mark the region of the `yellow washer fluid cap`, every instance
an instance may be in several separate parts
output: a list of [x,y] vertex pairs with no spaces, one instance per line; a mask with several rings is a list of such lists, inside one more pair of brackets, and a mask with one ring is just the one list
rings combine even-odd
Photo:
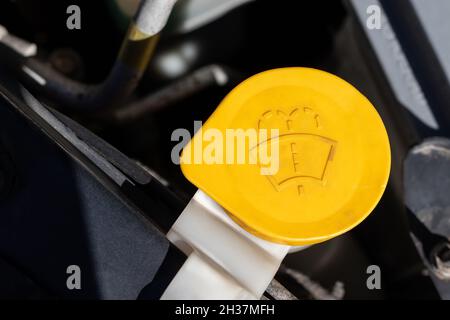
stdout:
[[381,198],[388,180],[390,168],[390,147],[387,133],[380,117],[370,102],[350,84],[332,74],[309,68],[283,68],[263,72],[248,79],[231,91],[208,120],[184,149],[181,158],[181,167],[185,177],[225,208],[233,220],[249,232],[269,241],[291,245],[311,244],[327,240],[348,231],[367,217]]

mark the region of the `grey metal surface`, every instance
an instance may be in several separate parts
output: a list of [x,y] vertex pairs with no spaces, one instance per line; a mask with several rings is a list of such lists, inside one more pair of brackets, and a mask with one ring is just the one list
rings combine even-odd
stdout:
[[[433,232],[445,235],[450,236],[450,140],[443,138],[433,138],[425,141],[411,150],[405,161],[404,166],[405,201],[409,208],[419,215],[421,219],[426,223]],[[433,212],[439,214],[433,216]]]
[[449,17],[450,11],[450,1],[446,0],[435,0],[431,1],[421,0],[410,0],[431,44],[438,58],[441,65],[445,71],[448,80],[450,81],[450,21]]
[[[434,234],[450,239],[450,140],[443,138],[433,138],[425,141],[411,150],[404,163],[404,176],[405,202],[407,206],[418,219]],[[446,274],[445,265],[435,266],[428,264],[433,273],[432,278],[443,299],[450,299],[450,279]],[[430,257],[424,257],[427,261]]]
[[[266,290],[266,295],[267,293],[276,300],[299,300],[279,282],[275,279],[273,279]],[[267,299],[267,298],[263,296],[262,300]]]
[[[425,125],[433,129],[439,129],[438,123],[419,83],[404,52],[381,5],[380,1],[376,0],[349,0],[352,6],[366,35],[382,69],[399,102]],[[381,29],[369,29],[366,24],[369,16],[367,9],[370,5],[375,5],[380,8],[381,16]]]
[[137,27],[143,32],[149,36],[155,35],[162,31],[166,24],[174,6],[177,0],[143,0],[140,4],[138,11],[134,19]]

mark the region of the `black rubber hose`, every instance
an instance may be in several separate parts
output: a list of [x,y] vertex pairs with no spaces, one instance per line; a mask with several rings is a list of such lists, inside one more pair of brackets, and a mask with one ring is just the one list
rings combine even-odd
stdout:
[[[88,85],[68,78],[55,70],[49,65],[42,62],[35,58],[29,58],[24,61],[21,70],[18,70],[21,79],[30,90],[43,95],[56,104],[61,109],[70,109],[80,111],[97,111],[116,106],[119,104],[134,91],[140,80],[145,70],[133,68],[120,59],[116,61],[107,79],[101,84]],[[149,56],[143,64],[148,65]]]
[[25,57],[15,50],[0,42],[0,63],[12,69],[30,90],[36,93],[41,94],[53,102],[61,109],[70,109],[78,111],[99,111],[119,105],[133,92],[140,80],[150,60],[159,37],[158,35],[165,25],[176,0],[144,0],[130,27],[117,59],[108,77],[103,83],[96,85],[84,84],[70,79],[51,68],[51,66],[40,61],[34,57]]

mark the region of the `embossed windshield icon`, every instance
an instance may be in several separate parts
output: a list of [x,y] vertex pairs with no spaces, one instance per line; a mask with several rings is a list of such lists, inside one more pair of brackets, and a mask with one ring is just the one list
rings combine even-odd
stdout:
[[[280,167],[278,171],[275,175],[266,175],[267,178],[277,192],[279,192],[286,188],[295,186],[299,195],[302,195],[305,191],[305,184],[308,180],[318,182],[325,187],[326,183],[326,175],[329,168],[329,164],[333,159],[337,145],[337,141],[325,136],[321,135],[322,124],[319,114],[309,107],[304,107],[300,108],[295,108],[289,113],[279,109],[269,110],[263,113],[258,122],[258,129],[279,128],[279,137],[269,139],[258,144],[257,148],[268,148],[271,143],[279,143]],[[308,131],[301,126],[306,123],[308,124]]]

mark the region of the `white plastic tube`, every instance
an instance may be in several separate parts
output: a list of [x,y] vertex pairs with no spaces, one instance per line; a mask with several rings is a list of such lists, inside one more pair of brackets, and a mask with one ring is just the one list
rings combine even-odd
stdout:
[[204,193],[199,190],[182,213],[167,235],[168,239],[189,256],[183,267],[179,271],[166,290],[161,299],[258,299],[262,296],[289,250],[290,246],[269,242],[250,234],[232,220],[222,207]]

